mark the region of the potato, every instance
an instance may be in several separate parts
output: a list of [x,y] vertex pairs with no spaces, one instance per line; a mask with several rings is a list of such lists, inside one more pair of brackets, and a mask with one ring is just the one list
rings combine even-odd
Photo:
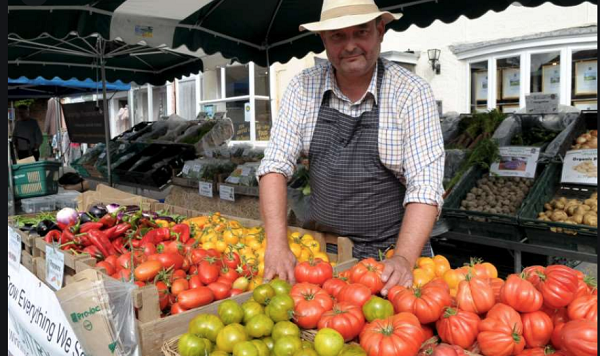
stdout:
[[597,137],[597,130],[591,130],[590,133],[591,136],[593,137]]
[[597,215],[594,213],[588,213],[584,215],[583,220],[583,224],[586,225],[594,227],[597,227]]
[[586,200],[585,199],[584,204],[588,206],[593,207],[593,205],[597,205],[597,200],[595,199],[590,198]]
[[577,209],[575,213],[577,215],[585,215],[588,211],[592,210],[590,209],[592,208],[586,205],[580,205]]
[[546,216],[542,217],[538,219],[544,221],[548,222],[551,222],[551,219]]
[[555,209],[560,210],[564,210],[565,208],[565,203],[564,203],[560,201],[555,203]]
[[552,215],[551,217],[552,221],[563,221],[568,219],[568,216],[566,212],[562,211],[555,211]]
[[583,135],[579,137],[578,137],[576,141],[576,143],[581,145],[585,144],[588,140],[587,139],[583,137]]
[[544,206],[544,208],[546,211],[551,210],[549,211],[553,210],[553,208],[551,204],[547,203]]
[[538,214],[538,218],[545,217],[546,217],[546,213],[544,212],[542,212]]
[[566,208],[567,215],[568,214],[570,216],[576,215],[576,211],[580,208],[579,207],[575,205],[572,205]]
[[575,222],[575,223],[579,224],[579,225],[583,223],[583,221],[584,215],[575,215],[571,217],[570,220]]

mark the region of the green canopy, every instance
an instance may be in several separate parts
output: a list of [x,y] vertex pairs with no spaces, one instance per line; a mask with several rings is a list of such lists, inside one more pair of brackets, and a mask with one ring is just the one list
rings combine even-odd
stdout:
[[[276,62],[286,62],[293,57],[302,57],[311,51],[318,52],[323,50],[321,40],[313,34],[299,32],[298,25],[319,20],[323,0],[177,0],[175,7],[172,2],[163,0],[31,0],[25,2],[38,2],[40,6],[23,5],[23,0],[8,0],[8,32],[27,38],[34,38],[45,32],[60,39],[75,30],[81,37],[96,33],[106,39],[120,38],[125,42],[134,44],[143,41],[152,46],[166,45],[171,48],[186,46],[193,52],[200,48],[208,54],[221,53],[224,57],[244,62],[252,61],[262,66]],[[437,20],[447,23],[455,22],[461,15],[471,19],[480,17],[489,11],[503,11],[512,4],[515,0],[376,0],[377,5],[383,10],[403,12],[403,18],[390,24],[387,28],[402,32],[413,25],[427,27]],[[586,0],[519,0],[523,7],[536,7],[548,2],[560,6],[573,6],[581,4]],[[589,0],[590,3],[597,4],[597,0]]]

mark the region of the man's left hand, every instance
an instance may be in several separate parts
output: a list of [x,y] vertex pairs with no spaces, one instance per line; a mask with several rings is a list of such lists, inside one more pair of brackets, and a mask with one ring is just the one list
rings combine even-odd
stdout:
[[413,278],[412,271],[413,267],[407,259],[398,255],[396,255],[383,261],[384,266],[384,270],[381,277],[383,282],[386,283],[381,292],[383,296],[386,296],[389,290],[393,287],[397,285],[408,287],[412,286]]

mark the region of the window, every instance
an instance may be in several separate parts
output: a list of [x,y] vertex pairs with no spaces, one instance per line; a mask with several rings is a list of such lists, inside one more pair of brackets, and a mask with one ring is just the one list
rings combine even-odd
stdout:
[[167,90],[166,86],[162,86],[158,87],[152,87],[153,101],[153,117],[154,115],[153,122],[165,117],[168,117],[167,112]]
[[145,88],[134,89],[134,125],[146,121],[150,121],[150,118],[148,118],[148,94],[147,87],[143,87]]
[[179,81],[178,88],[177,96],[178,100],[178,115],[187,120],[192,120],[196,118],[197,109],[196,111],[197,104],[196,97],[196,81],[195,77],[188,77],[190,78],[185,78]]
[[598,83],[597,62],[597,49],[585,50],[573,51],[572,58],[572,105],[582,110],[597,110],[597,87]]
[[473,63],[470,66],[471,80],[470,78],[471,86],[471,102],[470,107],[472,113],[484,111],[487,111],[488,103],[488,84],[489,80],[488,75],[488,61]]
[[560,95],[561,87],[561,56],[559,51],[546,53],[536,54],[531,55],[531,77],[530,92],[534,93],[555,94]]
[[496,90],[497,105],[502,112],[513,112],[519,109],[520,105],[521,89],[521,80],[520,57],[511,57],[497,60],[497,82],[498,84]]
[[251,122],[246,120],[247,116],[246,112],[247,100],[241,100],[243,101],[227,102],[226,104],[227,116],[233,121],[234,129],[234,134],[233,141],[251,141],[251,132],[250,130]]
[[271,119],[271,109],[269,101],[261,100],[256,100],[255,103],[256,130],[256,141],[270,141]]
[[226,98],[232,98],[237,97],[246,96],[250,95],[250,90],[249,88],[250,82],[248,64],[243,66],[230,66],[225,69],[225,78]]
[[260,96],[264,96],[269,97],[269,82],[270,78],[268,69],[263,67],[255,66],[254,70],[255,82],[255,95]]

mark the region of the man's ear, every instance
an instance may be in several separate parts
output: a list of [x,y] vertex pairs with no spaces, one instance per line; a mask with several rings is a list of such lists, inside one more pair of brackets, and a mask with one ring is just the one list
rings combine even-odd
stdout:
[[383,41],[385,33],[385,25],[386,27],[385,20],[384,22],[382,18],[380,21],[377,21],[376,26],[379,36],[381,41]]
[[322,32],[318,32],[318,34],[321,39],[324,46],[325,46],[325,33],[323,30]]

